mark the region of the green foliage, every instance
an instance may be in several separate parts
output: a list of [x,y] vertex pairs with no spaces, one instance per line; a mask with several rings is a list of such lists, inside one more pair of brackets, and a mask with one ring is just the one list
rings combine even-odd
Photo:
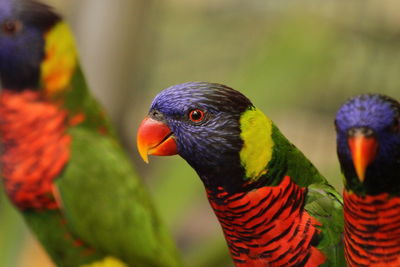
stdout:
[[[322,18],[302,13],[289,12],[275,25],[254,50],[250,51],[248,60],[240,70],[237,76],[236,83],[238,84],[237,88],[247,88],[250,99],[257,99],[256,106],[266,106],[271,109],[284,105],[289,106],[294,105],[301,106],[313,99],[312,95],[323,86],[329,74],[333,67],[333,63],[335,52],[335,33],[332,29],[332,26],[326,23]],[[298,92],[301,92],[303,98],[300,102]],[[262,97],[259,96],[262,91]]]

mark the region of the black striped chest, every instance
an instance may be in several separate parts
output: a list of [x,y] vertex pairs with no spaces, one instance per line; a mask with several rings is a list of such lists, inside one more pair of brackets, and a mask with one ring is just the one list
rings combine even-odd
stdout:
[[249,192],[230,195],[223,191],[208,194],[210,203],[214,210],[224,232],[231,254],[236,266],[304,266],[309,263],[318,266],[325,261],[325,257],[319,250],[314,247],[319,231],[316,226],[320,224],[303,209],[306,194],[306,190],[298,186],[291,181],[290,177],[286,176],[278,186],[270,187],[261,187]]

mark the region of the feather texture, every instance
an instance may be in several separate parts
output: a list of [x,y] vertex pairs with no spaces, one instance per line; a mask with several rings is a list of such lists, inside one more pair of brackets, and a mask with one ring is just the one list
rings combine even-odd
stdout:
[[0,0],[0,23],[7,22],[12,26],[18,26],[15,31],[8,34],[0,34],[0,79],[4,88],[0,94],[0,127],[1,141],[5,148],[2,152],[2,178],[8,195],[15,205],[20,210],[28,224],[57,266],[81,266],[93,264],[97,266],[180,266],[181,262],[172,239],[157,215],[147,191],[135,172],[115,136],[114,131],[101,107],[92,96],[79,65],[73,37],[68,27],[49,6],[30,0]]
[[[221,84],[201,82],[190,82],[169,87],[156,96],[149,111],[149,118],[158,121],[157,125],[164,124],[171,130],[169,137],[176,141],[178,153],[195,169],[205,186],[211,204],[220,222],[233,259],[237,266],[345,266],[342,242],[343,223],[341,197],[302,153],[282,135],[276,126],[241,93]],[[199,122],[191,120],[190,115],[192,110],[199,110],[205,114]],[[140,127],[138,137],[138,143],[145,138]]]

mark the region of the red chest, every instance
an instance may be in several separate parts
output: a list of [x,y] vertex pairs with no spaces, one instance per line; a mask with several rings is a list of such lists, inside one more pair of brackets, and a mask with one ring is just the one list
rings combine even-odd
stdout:
[[391,197],[387,194],[383,194],[375,196],[368,196],[362,197],[355,194],[344,191],[344,208],[345,230],[345,252],[347,261],[349,266],[400,266],[400,197]]
[[291,181],[290,177],[285,177],[279,186],[273,187],[263,187],[247,193],[241,193],[230,195],[225,192],[214,194],[209,193],[209,200],[219,220],[224,232],[231,254],[236,266],[318,266],[325,261],[325,256],[311,244],[319,231],[316,226],[320,224],[303,210],[306,193],[305,189],[298,186]]
[[59,175],[69,158],[69,146],[71,138],[65,133],[67,114],[56,105],[46,102],[37,92],[29,91],[17,93],[5,91],[0,94],[0,129],[2,148],[1,158],[3,182],[7,193],[12,202],[21,209],[57,209],[57,204],[53,195],[52,181]]

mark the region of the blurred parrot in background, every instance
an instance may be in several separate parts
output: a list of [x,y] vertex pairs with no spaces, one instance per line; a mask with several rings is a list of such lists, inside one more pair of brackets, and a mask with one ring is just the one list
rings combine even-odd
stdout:
[[231,255],[236,266],[309,266],[345,266],[342,238],[343,225],[341,197],[328,183],[307,158],[283,136],[275,125],[241,93],[221,84],[202,82],[190,82],[169,87],[157,95],[153,101],[148,115],[139,127],[137,139],[138,150],[144,160],[148,163],[148,155],[170,155],[179,154],[194,168],[204,184],[209,201],[222,227]]
[[337,150],[342,171],[345,177],[344,202],[345,236],[345,254],[349,266],[400,266],[400,117],[400,103],[388,96],[373,94],[363,94],[355,97],[346,102],[338,111],[335,122],[337,133]]
[[0,0],[0,78],[2,86],[0,97],[0,130],[2,147],[1,160],[1,170],[4,187],[9,199],[20,212],[57,266],[181,266],[180,260],[170,235],[158,218],[148,193],[134,171],[127,157],[117,141],[107,118],[99,105],[89,92],[79,64],[72,34],[64,21],[48,6],[33,0]]

